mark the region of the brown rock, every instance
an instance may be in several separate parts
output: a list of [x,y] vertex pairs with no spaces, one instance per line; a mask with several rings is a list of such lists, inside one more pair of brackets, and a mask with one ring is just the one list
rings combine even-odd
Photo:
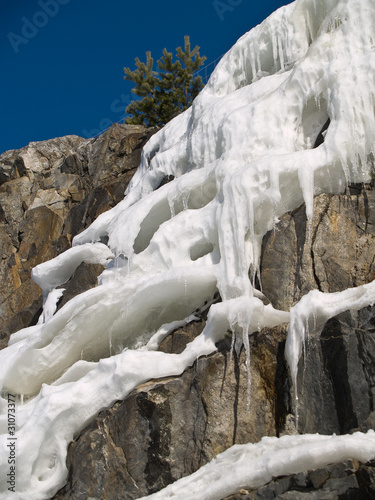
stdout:
[[275,228],[266,235],[263,242],[261,265],[261,276],[262,290],[276,308],[287,310],[309,291],[316,288],[325,292],[335,292],[370,282],[375,278],[375,230],[374,221],[370,216],[375,210],[375,190],[362,188],[351,195],[352,190],[343,195],[330,195],[322,194],[314,199],[314,215],[310,232],[308,227],[304,205],[293,212],[285,214]]
[[[141,148],[155,130],[142,127],[116,124],[98,138],[89,140],[73,136],[32,143],[20,150],[8,151],[0,156],[0,250],[1,254],[0,271],[2,286],[0,292],[0,337],[4,346],[10,333],[34,323],[40,313],[41,301],[41,291],[31,280],[30,273],[34,266],[56,256],[70,246],[72,238],[86,227],[101,213],[112,207],[123,198],[125,189],[140,161]],[[82,291],[95,284],[97,276],[102,270],[94,266],[89,273],[89,286],[82,274],[79,280],[77,272],[74,282],[66,296]]]

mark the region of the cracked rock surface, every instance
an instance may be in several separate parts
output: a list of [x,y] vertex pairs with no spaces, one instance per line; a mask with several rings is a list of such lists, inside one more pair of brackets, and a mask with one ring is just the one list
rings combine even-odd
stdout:
[[375,277],[375,191],[371,187],[351,186],[344,195],[332,195],[322,194],[314,199],[314,214],[311,230],[307,224],[305,206],[303,205],[293,212],[285,214],[276,226],[274,231],[270,231],[265,237],[263,243],[261,266],[261,275],[262,291],[277,309],[288,310],[304,295],[314,288],[324,292],[336,292],[371,282]]
[[[231,338],[219,342],[218,353],[200,359],[180,377],[146,383],[130,394],[125,401],[116,403],[111,409],[103,411],[70,447],[68,460],[70,471],[67,485],[55,496],[55,500],[96,498],[119,499],[134,499],[159,490],[177,479],[190,474],[235,443],[257,442],[264,435],[277,435],[280,422],[286,419],[284,401],[278,399],[277,393],[283,393],[277,387],[286,376],[283,359],[278,350],[285,340],[286,328],[280,327],[271,341],[270,332],[265,330],[252,338],[252,386],[250,410],[247,412],[247,385],[248,381],[244,351],[238,357],[234,351],[232,360],[230,352]],[[176,334],[188,341],[200,331],[204,324],[203,320],[180,329]]]

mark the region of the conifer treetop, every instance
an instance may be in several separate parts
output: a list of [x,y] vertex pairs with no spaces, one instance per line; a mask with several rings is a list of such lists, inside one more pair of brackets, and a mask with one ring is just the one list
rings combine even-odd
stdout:
[[146,62],[142,62],[139,58],[135,58],[136,69],[124,68],[124,79],[132,82],[136,85],[131,91],[141,99],[133,100],[125,110],[130,116],[126,119],[126,123],[133,124],[142,124],[146,126],[163,126],[175,116],[188,108],[203,87],[202,77],[193,75],[205,61],[206,57],[199,54],[200,47],[196,46],[191,50],[190,38],[186,35],[184,39],[184,49],[177,47],[175,61],[172,53],[164,48],[161,58],[157,62],[157,70],[154,70],[154,62],[150,51],[146,52]]

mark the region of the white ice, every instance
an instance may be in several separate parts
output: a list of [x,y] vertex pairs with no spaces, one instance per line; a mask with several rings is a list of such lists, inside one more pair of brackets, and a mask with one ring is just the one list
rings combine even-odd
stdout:
[[255,489],[271,481],[273,477],[289,475],[321,467],[348,459],[356,459],[363,462],[370,460],[374,456],[375,440],[375,431],[368,431],[367,435],[359,432],[352,435],[338,436],[310,435],[284,436],[280,438],[272,437],[264,437],[260,442],[255,444],[235,445],[219,455],[209,463],[191,475],[181,479],[154,494],[144,497],[140,500],[185,500],[218,500],[235,493],[242,488]]
[[[297,381],[298,367],[298,363],[302,355],[303,348],[309,334],[320,332],[326,322],[334,316],[349,309],[352,310],[360,310],[375,303],[375,281],[368,284],[354,288],[347,289],[341,292],[331,293],[324,293],[317,290],[312,290],[299,301],[290,311],[290,321],[287,339],[285,349],[285,357],[289,366],[295,394],[296,406],[298,402]],[[298,417],[298,408],[295,409]]]
[[[67,281],[81,261],[108,263],[96,287],[76,297],[55,313],[56,296],[52,295],[42,323],[13,334],[7,348],[0,352],[1,414],[0,419],[1,447],[7,439],[7,392],[17,395],[17,458],[17,498],[45,499],[53,495],[65,482],[67,471],[65,463],[68,444],[100,410],[125,397],[136,386],[147,379],[180,374],[199,357],[216,351],[215,345],[229,328],[248,348],[248,335],[261,328],[289,322],[289,311],[276,311],[253,286],[259,266],[262,239],[284,213],[306,203],[307,217],[311,222],[314,194],[343,192],[348,183],[370,181],[374,155],[375,11],[372,0],[298,0],[280,9],[240,39],[220,61],[208,83],[189,110],[175,118],[149,140],[143,150],[141,164],[127,190],[124,200],[111,210],[99,216],[89,228],[74,238],[74,247],[48,263],[40,265],[32,274],[46,295]],[[306,321],[314,310],[321,321],[342,311],[342,303],[329,296],[312,294],[293,307],[287,357],[294,377]],[[179,356],[155,351],[160,340],[176,326],[191,320],[211,303],[206,329]],[[294,448],[294,463],[303,462],[306,468],[313,464],[315,441],[306,440],[305,446],[296,449],[280,439],[285,461]],[[347,292],[345,307],[364,307],[373,303],[372,284]],[[255,461],[262,481],[278,470],[274,462]],[[6,493],[7,455],[0,453],[0,492]],[[359,452],[362,437],[345,438],[330,443],[350,443],[350,453]],[[175,179],[159,188],[165,176]],[[373,435],[368,435],[371,446],[375,457]],[[217,292],[223,301],[213,304]]]
[[50,319],[54,315],[56,311],[58,302],[62,296],[65,289],[61,288],[59,289],[54,289],[49,292],[45,299],[43,306],[43,311],[38,320],[38,324],[44,323]]
[[109,260],[114,259],[114,255],[107,246],[101,243],[97,243],[94,245],[90,244],[82,245],[78,247],[73,247],[51,260],[38,265],[34,267],[31,274],[34,282],[38,284],[43,291],[49,292],[58,286],[67,282],[71,277],[78,266],[82,263],[107,265]]
[[95,245],[87,244],[71,248],[56,257],[33,268],[31,275],[34,282],[38,284],[42,290],[43,300],[43,311],[38,321],[38,324],[44,323],[53,316],[57,308],[57,303],[63,294],[64,289],[56,289],[56,287],[67,282],[81,263],[107,265],[108,261],[115,257],[108,247],[100,243],[96,243]]

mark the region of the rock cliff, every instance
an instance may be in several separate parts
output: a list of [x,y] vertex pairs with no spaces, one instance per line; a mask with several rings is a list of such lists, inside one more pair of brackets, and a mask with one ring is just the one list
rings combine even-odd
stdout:
[[[67,486],[54,498],[60,499],[109,498],[134,499],[159,490],[171,482],[189,474],[235,443],[257,442],[263,435],[274,436],[296,432],[290,396],[290,383],[284,357],[287,325],[251,335],[251,401],[247,411],[247,377],[244,352],[230,360],[230,338],[220,344],[218,353],[199,360],[179,378],[151,382],[140,387],[124,401],[101,413],[71,446],[69,452],[70,473]],[[366,283],[374,279],[375,233],[375,193],[371,185],[351,186],[344,195],[319,195],[314,201],[314,216],[310,238],[304,206],[283,216],[273,231],[264,239],[260,280],[263,292],[277,308],[287,310],[312,288],[331,292]],[[306,433],[338,434],[375,428],[374,400],[375,396],[375,307],[370,307],[361,311],[343,313],[327,322],[320,337],[314,336],[309,339],[298,382],[300,402],[298,431]],[[277,480],[257,491],[243,491],[231,498],[245,499],[356,498],[375,498],[375,482],[374,463],[356,464],[351,463]],[[174,332],[162,348],[170,350],[188,341],[203,329],[204,321]]]
[[[41,313],[42,299],[40,289],[30,278],[31,269],[38,264],[52,258],[70,247],[72,238],[100,214],[113,206],[123,198],[125,188],[139,163],[142,147],[153,132],[140,126],[126,126],[116,124],[96,139],[84,139],[74,135],[30,144],[22,149],[5,152],[0,157],[0,249],[1,253],[0,274],[2,286],[0,292],[0,346],[5,347],[10,333],[35,323]],[[96,278],[103,268],[83,265],[76,272],[75,281],[71,283],[63,298],[64,303],[71,295],[71,289],[76,288],[82,291],[96,284]],[[82,283],[77,288],[76,282]]]
[[[159,490],[179,478],[190,474],[234,443],[256,442],[263,436],[276,436],[296,432],[287,367],[283,356],[287,329],[286,325],[253,334],[250,339],[251,357],[251,398],[247,409],[248,378],[244,352],[231,354],[231,331],[219,345],[218,353],[200,359],[180,377],[151,381],[137,388],[126,399],[101,412],[70,446],[68,456],[69,474],[67,485],[55,495],[54,499],[134,499]],[[30,145],[18,151],[7,152],[0,157],[1,279],[2,341],[5,346],[9,334],[36,321],[42,304],[40,289],[30,279],[31,268],[63,251],[71,244],[71,239],[101,213],[121,200],[126,186],[139,162],[141,147],[154,131],[136,126],[115,125],[98,139],[86,140],[72,136]],[[366,283],[374,279],[375,237],[375,195],[371,185],[350,187],[343,195],[321,195],[315,198],[312,228],[308,227],[304,205],[282,217],[263,242],[259,287],[276,308],[287,310],[312,288],[331,292]],[[321,335],[309,338],[299,372],[298,389],[300,399],[298,432],[347,433],[357,429],[375,428],[375,308],[370,307],[358,312],[345,312],[327,322]],[[232,499],[295,498],[375,498],[375,465],[348,462],[294,476],[279,478],[257,491],[242,490]],[[181,352],[186,344],[203,330],[206,316],[202,312],[200,320],[177,330],[163,341],[161,349],[167,352]],[[82,264],[65,287],[63,301],[94,285],[102,267]]]

